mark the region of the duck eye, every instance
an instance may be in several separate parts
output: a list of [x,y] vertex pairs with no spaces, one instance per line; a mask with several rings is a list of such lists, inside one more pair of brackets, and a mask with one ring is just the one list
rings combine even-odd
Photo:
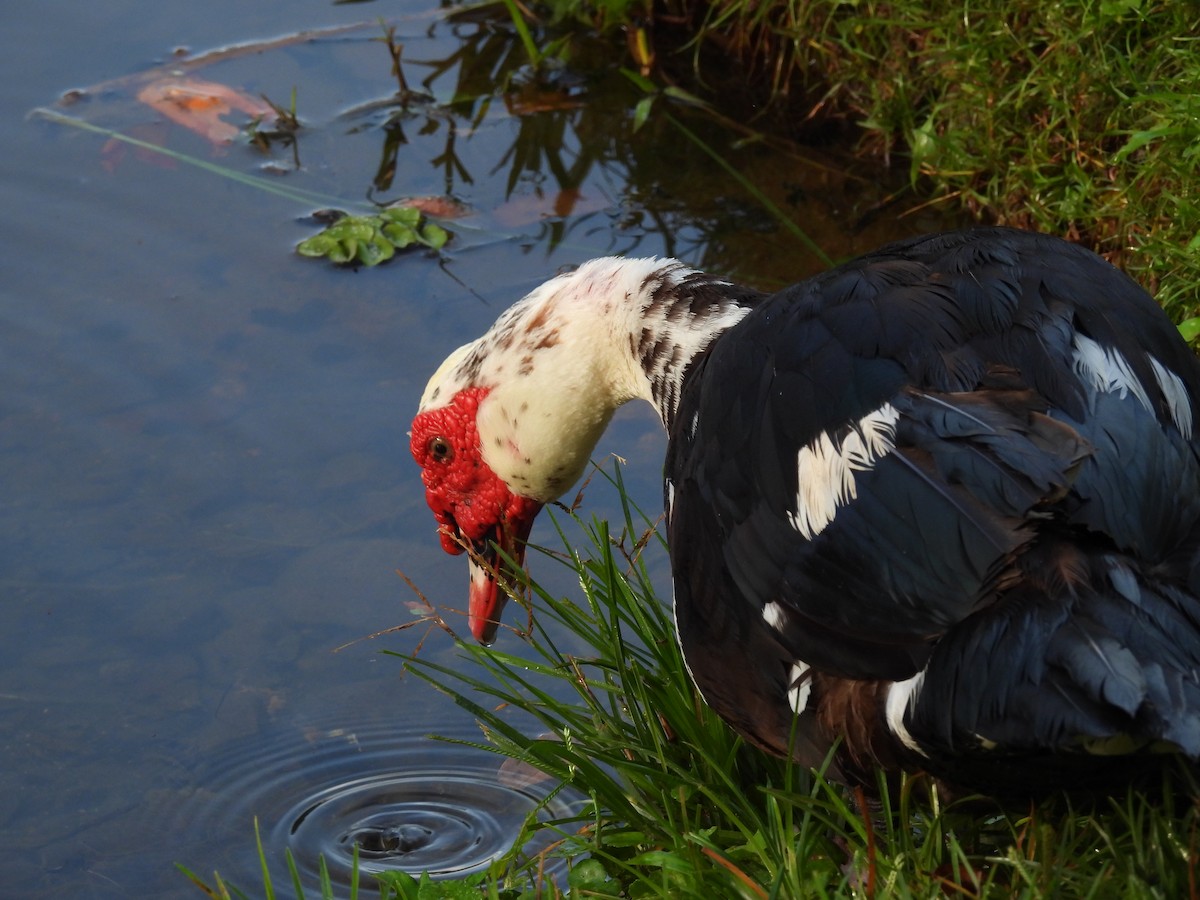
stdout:
[[453,459],[454,454],[452,444],[444,437],[440,436],[436,436],[430,439],[428,446],[428,452],[434,461],[439,462],[448,462]]

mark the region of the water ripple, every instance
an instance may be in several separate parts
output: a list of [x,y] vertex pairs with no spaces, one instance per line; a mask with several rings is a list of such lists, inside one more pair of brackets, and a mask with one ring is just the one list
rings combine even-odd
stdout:
[[[249,849],[253,851],[251,823],[257,817],[268,861],[287,879],[283,848],[289,848],[306,884],[317,885],[322,856],[334,884],[349,885],[355,846],[364,872],[399,870],[441,878],[461,877],[485,869],[494,858],[509,850],[526,817],[536,809],[541,820],[568,816],[579,808],[580,798],[561,793],[547,800],[555,782],[505,778],[499,773],[501,758],[481,750],[399,733],[387,725],[371,724],[359,727],[309,728],[260,737],[208,758],[197,778],[202,786],[174,812],[188,830],[205,829],[212,833],[245,827]],[[221,872],[244,890],[257,868],[257,860],[250,855],[238,863],[245,873]],[[525,854],[535,855],[553,840],[551,834],[524,847]],[[543,871],[552,879],[563,867],[551,859]]]

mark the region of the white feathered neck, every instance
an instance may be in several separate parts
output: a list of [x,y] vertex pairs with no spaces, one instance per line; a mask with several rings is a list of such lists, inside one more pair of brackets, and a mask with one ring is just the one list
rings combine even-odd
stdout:
[[453,352],[432,377],[421,399],[420,412],[446,406],[463,389],[478,387],[490,391],[479,407],[477,423],[483,460],[514,492],[546,502],[557,498],[580,477],[591,452],[618,406],[639,397],[654,404],[665,424],[672,422],[686,365],[718,335],[741,319],[754,292],[713,278],[672,259],[626,259],[611,257],[589,261],[573,272],[547,281],[505,312],[485,335]]

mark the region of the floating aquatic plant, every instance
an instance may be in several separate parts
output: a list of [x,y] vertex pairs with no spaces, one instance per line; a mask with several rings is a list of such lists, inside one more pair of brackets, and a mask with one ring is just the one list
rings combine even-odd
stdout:
[[413,206],[396,206],[382,210],[379,214],[357,216],[343,215],[319,233],[301,242],[296,249],[299,254],[310,257],[325,257],[336,264],[358,264],[373,266],[391,259],[397,251],[416,245],[423,246],[436,250],[445,245],[450,235],[446,230],[425,218],[419,209]]

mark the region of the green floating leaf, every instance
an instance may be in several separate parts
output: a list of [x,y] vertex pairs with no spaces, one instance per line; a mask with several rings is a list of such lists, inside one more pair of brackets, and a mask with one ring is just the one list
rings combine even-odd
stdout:
[[347,216],[332,224],[327,230],[328,234],[340,241],[357,240],[368,240],[374,232],[375,228],[369,217],[353,217]]
[[344,239],[335,243],[328,254],[328,258],[333,262],[340,264],[348,263],[357,257],[357,241],[353,239]]
[[296,248],[298,253],[304,256],[315,257],[321,257],[328,256],[337,243],[336,239],[323,232],[301,242]]
[[451,234],[439,225],[424,220],[420,210],[410,206],[389,207],[374,215],[342,217],[319,233],[300,242],[296,248],[298,254],[309,257],[324,257],[336,264],[356,263],[370,267],[388,261],[399,251],[414,245],[421,245],[437,250],[447,243]]
[[400,206],[396,207],[391,207],[385,210],[380,214],[380,218],[385,220],[414,228],[418,225],[421,219],[421,212],[417,208],[409,206]]
[[419,240],[420,236],[418,232],[410,226],[397,224],[394,223],[383,226],[382,232],[387,239],[392,242],[395,247],[402,249]]
[[357,257],[364,265],[373,266],[392,258],[396,249],[391,242],[381,235],[374,235],[370,240],[359,242]]
[[422,231],[422,240],[431,248],[437,250],[446,244],[451,234],[445,229],[433,223],[427,223]]

